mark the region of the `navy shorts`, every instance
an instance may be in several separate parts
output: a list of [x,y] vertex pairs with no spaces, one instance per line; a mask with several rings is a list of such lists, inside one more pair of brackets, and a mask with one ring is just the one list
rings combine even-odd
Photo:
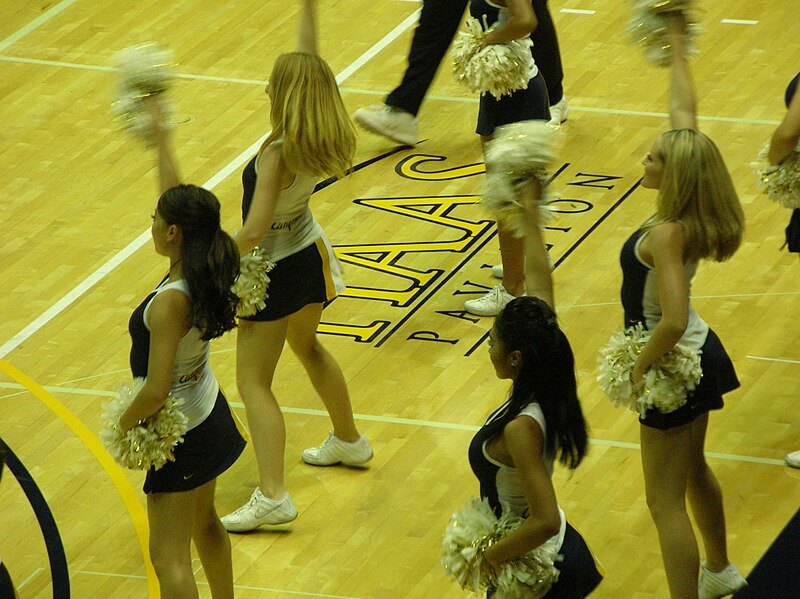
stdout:
[[499,100],[488,93],[481,95],[476,133],[483,136],[492,136],[496,128],[503,125],[529,120],[550,120],[549,104],[546,87],[541,73],[537,73],[535,77],[531,79],[526,89],[516,91],[509,95],[503,95]]
[[[587,596],[600,584],[604,575],[585,541],[578,531],[567,522],[565,534],[562,546],[559,552],[563,559],[554,563],[560,573],[557,581],[542,599],[581,599]],[[491,588],[487,593],[487,597],[492,598],[496,591]]]
[[203,422],[185,434],[183,443],[178,444],[175,449],[175,460],[167,463],[158,470],[151,468],[147,473],[143,489],[145,494],[188,491],[199,487],[213,480],[229,468],[238,458],[245,446],[245,441],[237,423],[224,396],[220,390],[211,413]]
[[240,319],[251,321],[274,321],[294,314],[309,304],[326,302],[335,298],[338,290],[343,288],[340,266],[334,256],[324,236],[311,245],[291,255],[277,261],[275,266],[269,273],[270,281],[267,291],[268,295],[265,301],[265,308],[253,315]]
[[638,419],[642,425],[664,430],[677,427],[691,422],[699,416],[711,410],[717,410],[722,408],[724,404],[722,395],[739,387],[740,384],[731,360],[717,335],[709,328],[707,339],[701,349],[701,366],[703,374],[699,384],[683,406],[675,411],[663,414],[654,409],[648,410],[643,418]]

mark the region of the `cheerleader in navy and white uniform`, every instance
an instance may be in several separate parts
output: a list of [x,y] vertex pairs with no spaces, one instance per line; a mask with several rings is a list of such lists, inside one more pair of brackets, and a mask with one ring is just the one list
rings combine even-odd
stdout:
[[373,457],[372,447],[355,425],[346,381],[333,356],[320,343],[316,334],[325,302],[332,300],[344,288],[339,264],[326,237],[310,211],[309,200],[317,182],[322,176],[341,175],[350,167],[355,148],[355,131],[344,107],[333,73],[327,63],[317,55],[314,0],[303,0],[298,51],[278,56],[265,91],[271,100],[271,133],[243,172],[243,228],[234,236],[242,256],[258,244],[277,265],[271,271],[266,307],[255,315],[240,319],[237,340],[237,384],[245,406],[259,474],[259,484],[246,504],[221,519],[228,531],[247,531],[264,524],[282,524],[296,519],[297,511],[284,483],[285,423],[272,388],[274,372],[286,341],[301,362],[332,419],[333,429],[322,444],[302,451],[302,460],[313,465],[363,465]]
[[[531,55],[529,66],[531,78],[526,89],[518,90],[509,95],[504,95],[499,99],[487,93],[481,95],[477,127],[476,131],[481,137],[483,145],[493,138],[496,128],[507,124],[530,120],[550,121],[548,94],[544,80]],[[502,226],[498,224],[498,237],[503,268],[493,267],[493,273],[503,281],[482,297],[464,302],[465,310],[478,316],[495,316],[513,297],[525,295],[526,291],[524,276],[524,240]],[[484,45],[503,43],[527,37],[536,29],[538,22],[530,0],[471,0],[469,13],[486,27],[496,26],[485,38]],[[539,251],[546,260],[546,252],[543,245]]]
[[[728,170],[716,145],[697,129],[695,91],[684,48],[685,18],[678,11],[667,16],[669,41],[672,49],[670,108],[672,130],[660,136],[645,159],[642,187],[658,190],[656,212],[623,246],[621,257],[623,274],[622,299],[627,327],[641,322],[650,333],[648,342],[636,360],[631,378],[634,385],[640,385],[651,366],[678,343],[701,352],[702,379],[683,407],[665,415],[652,408],[640,420],[642,462],[648,507],[657,529],[671,597],[675,599],[709,599],[730,594],[746,584],[739,572],[728,560],[721,489],[703,454],[710,411],[723,407],[722,395],[740,386],[732,364],[719,339],[690,306],[690,285],[700,259],[723,261],[731,257],[741,243],[745,219]],[[699,551],[686,507],[687,496],[703,539],[707,555],[698,586]]]
[[588,440],[584,419],[577,395],[573,353],[566,337],[559,327],[554,313],[543,300],[535,297],[521,297],[509,302],[497,317],[489,337],[489,354],[498,378],[512,380],[511,398],[493,413],[471,441],[469,452],[470,464],[480,483],[480,497],[487,499],[498,518],[503,512],[511,512],[525,519],[519,528],[494,544],[484,554],[484,558],[494,567],[545,544],[550,545],[563,559],[554,563],[561,573],[547,594],[546,598],[577,599],[588,596],[603,578],[603,572],[579,532],[567,522],[563,510],[559,507],[551,479],[555,460],[572,469],[579,465],[586,452]]
[[157,100],[150,98],[148,104],[160,157],[159,168],[162,192],[153,216],[152,234],[156,252],[170,259],[169,275],[133,312],[129,325],[132,342],[130,361],[133,377],[145,377],[145,382],[118,424],[125,431],[160,410],[169,393],[184,400],[180,408],[188,419],[188,431],[175,449],[174,460],[147,472],[144,486],[150,530],[149,553],[164,597],[197,596],[189,544],[194,542],[214,598],[233,598],[233,582],[230,541],[214,507],[215,479],[232,465],[244,449],[245,441],[209,364],[210,340],[235,327],[236,297],[230,290],[239,271],[239,255],[234,242],[220,227],[220,203],[212,193],[196,186],[179,184],[179,178],[170,157]]

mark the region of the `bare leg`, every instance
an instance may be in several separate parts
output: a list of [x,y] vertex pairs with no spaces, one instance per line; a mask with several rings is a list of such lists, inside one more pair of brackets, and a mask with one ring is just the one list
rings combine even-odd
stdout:
[[214,505],[214,495],[216,483],[215,479],[196,490],[197,495],[192,536],[207,578],[213,599],[233,599],[234,595],[230,539],[226,531],[222,525]]
[[688,483],[688,496],[694,517],[702,537],[706,553],[707,568],[714,572],[722,571],[729,563],[727,552],[726,531],[722,493],[720,486],[714,474],[705,461],[703,450],[709,416],[706,414],[692,422],[691,441],[693,447],[692,454],[694,460],[690,469]]
[[286,492],[284,478],[285,425],[282,413],[271,388],[274,374],[286,337],[288,319],[284,319],[268,322],[240,321],[237,336],[237,383],[240,394],[245,404],[249,427],[259,472],[260,490],[268,499],[281,500]]
[[[508,293],[515,296],[525,295],[525,284],[524,261],[525,251],[524,238],[515,237],[512,233],[506,230],[498,222],[498,237],[503,268],[503,286]],[[492,140],[494,136],[480,136],[485,155],[485,149],[486,143]]]
[[690,467],[697,459],[693,454],[695,447],[691,444],[692,423],[664,431],[641,425],[641,454],[648,507],[657,529],[664,566],[672,599],[696,599],[698,591],[699,555],[697,544],[687,511],[685,498]]
[[334,358],[320,343],[316,333],[321,317],[323,305],[318,303],[308,305],[289,317],[287,339],[291,348],[305,368],[315,389],[322,400],[332,420],[335,436],[344,441],[351,442],[357,441],[360,436],[354,421],[348,390],[342,371]]
[[190,549],[196,498],[196,491],[174,493],[152,493],[147,495],[147,509],[150,532],[149,547],[150,555],[159,583],[162,599],[198,599],[198,592],[192,570]]

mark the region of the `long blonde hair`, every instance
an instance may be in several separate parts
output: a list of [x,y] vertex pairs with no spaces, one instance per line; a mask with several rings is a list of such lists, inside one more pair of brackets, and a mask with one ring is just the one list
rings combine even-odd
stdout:
[[660,139],[660,151],[664,169],[658,197],[656,216],[644,227],[649,228],[662,222],[681,221],[687,240],[684,259],[696,261],[707,258],[720,262],[730,258],[740,246],[744,229],[744,214],[730,175],[719,150],[710,138],[694,129],[682,129],[665,132]]
[[325,61],[315,54],[294,52],[278,56],[270,78],[271,117],[272,131],[262,146],[262,150],[276,140],[283,139],[283,157],[288,168],[295,172],[303,172],[321,176],[341,176],[351,167],[356,143],[355,128],[346,111],[333,73]]

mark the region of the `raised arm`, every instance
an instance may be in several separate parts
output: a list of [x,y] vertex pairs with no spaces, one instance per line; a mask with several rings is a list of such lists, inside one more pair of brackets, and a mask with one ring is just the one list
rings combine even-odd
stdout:
[[298,51],[316,55],[318,54],[317,39],[316,16],[316,0],[303,0],[302,5],[301,16],[298,39]]
[[163,123],[163,115],[161,109],[161,104],[158,95],[151,95],[144,100],[153,123],[154,133],[154,137],[157,148],[158,156],[159,182],[160,194],[171,188],[179,185],[181,181],[177,165],[171,150],[169,137],[170,133]]
[[800,141],[800,92],[795,91],[787,112],[783,120],[774,133],[771,140],[768,158],[771,164],[777,165],[787,158],[797,146]]
[[507,0],[506,4],[510,14],[510,18],[504,23],[498,26],[487,35],[484,41],[484,45],[503,43],[527,37],[535,30],[538,25],[538,21],[535,14],[530,0]]
[[668,38],[671,48],[671,75],[669,109],[672,129],[692,129],[697,130],[697,103],[695,89],[691,71],[686,56],[684,40],[684,34],[686,27],[686,21],[683,13],[676,11],[666,14]]

